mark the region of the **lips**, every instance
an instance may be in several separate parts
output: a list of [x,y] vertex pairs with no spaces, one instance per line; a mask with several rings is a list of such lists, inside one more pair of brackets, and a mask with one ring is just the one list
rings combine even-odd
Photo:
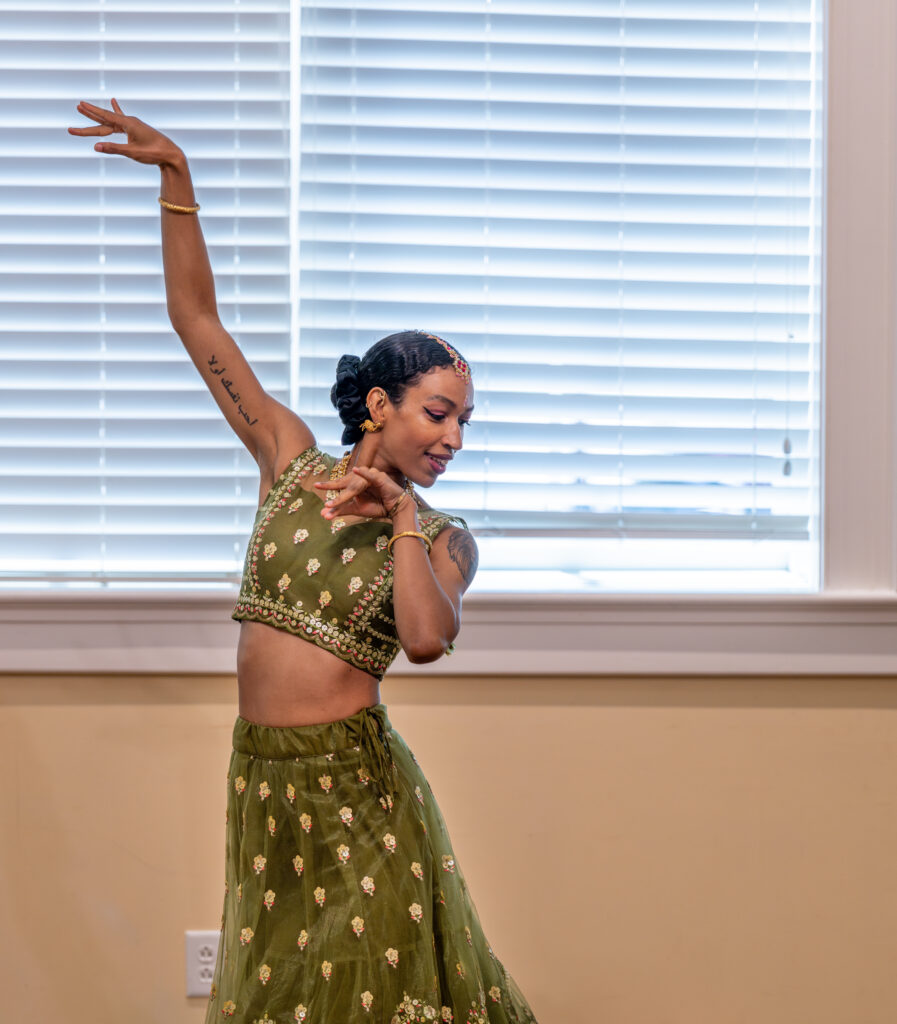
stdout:
[[437,456],[426,451],[425,454],[431,467],[436,474],[441,474],[445,472],[448,463],[451,459],[451,456]]

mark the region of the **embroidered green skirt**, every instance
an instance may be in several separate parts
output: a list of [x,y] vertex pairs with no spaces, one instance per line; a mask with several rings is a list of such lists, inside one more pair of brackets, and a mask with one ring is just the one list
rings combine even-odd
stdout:
[[206,1021],[240,1024],[370,1024],[535,1022],[528,1004],[486,941],[434,796],[411,751],[390,725],[382,704],[335,723],[287,728],[260,726],[237,717],[228,778],[225,897],[218,957]]

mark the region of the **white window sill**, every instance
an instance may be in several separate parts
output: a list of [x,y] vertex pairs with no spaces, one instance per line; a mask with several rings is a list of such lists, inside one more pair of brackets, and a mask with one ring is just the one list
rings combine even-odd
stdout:
[[[465,624],[452,656],[428,665],[412,665],[400,657],[391,674],[530,675],[897,675],[897,592],[881,591],[802,595],[528,595],[482,594],[471,596],[465,604]],[[31,673],[233,673],[239,625],[229,618],[234,594],[197,591],[71,594],[0,593],[0,671]]]

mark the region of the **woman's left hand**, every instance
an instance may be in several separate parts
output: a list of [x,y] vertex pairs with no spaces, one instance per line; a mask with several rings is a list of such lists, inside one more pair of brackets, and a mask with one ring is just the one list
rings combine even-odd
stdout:
[[378,469],[356,466],[341,479],[316,482],[314,486],[320,491],[339,491],[336,496],[326,501],[322,513],[323,518],[331,520],[340,515],[354,515],[369,518],[387,518],[390,512],[407,492],[385,473]]

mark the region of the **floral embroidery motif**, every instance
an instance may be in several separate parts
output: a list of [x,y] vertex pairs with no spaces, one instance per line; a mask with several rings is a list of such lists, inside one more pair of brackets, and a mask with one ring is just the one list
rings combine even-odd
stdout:
[[262,855],[257,855],[253,861],[253,867],[256,874],[259,875],[265,870],[266,864],[266,857]]
[[264,894],[263,901],[266,908],[269,912],[272,908],[275,900],[275,892],[272,890],[267,890]]
[[362,767],[357,770],[357,776],[360,783],[366,786],[372,778],[369,771],[366,767]]
[[277,585],[280,592],[283,593],[288,589],[292,581],[288,574],[284,573],[278,581]]
[[391,794],[388,794],[384,797],[380,797],[379,802],[385,811],[391,812],[393,805],[393,798]]
[[455,868],[455,863],[454,858],[450,855],[443,855],[442,860],[442,867],[445,872],[454,874]]
[[293,535],[293,543],[296,544],[303,543],[308,538],[309,534],[308,530],[300,527]]
[[271,791],[267,781],[263,781],[259,787],[259,795],[260,799],[265,800],[271,793]]
[[460,963],[456,963],[456,969],[458,976],[462,979],[466,977],[466,972],[464,966]]
[[236,896],[237,894],[237,901],[239,904],[242,900],[242,883],[238,883],[237,891]]
[[276,819],[272,816],[268,817],[267,825],[270,835],[275,836],[276,834]]
[[270,966],[266,964],[262,964],[259,970],[259,979],[263,985],[266,985],[270,979],[271,975],[271,970]]
[[357,916],[352,919],[351,926],[353,931],[359,938],[364,931],[364,919],[359,916]]
[[388,833],[383,836],[383,842],[384,846],[389,853],[394,853],[396,849],[396,839],[392,834]]
[[410,867],[411,872],[417,879],[422,880],[424,876],[423,875],[423,871],[421,865],[417,862],[413,862]]
[[247,927],[241,930],[239,943],[244,946],[249,944],[254,935],[254,931],[251,928]]
[[412,903],[409,907],[410,918],[416,923],[420,923],[423,915],[423,911],[421,905],[417,903]]
[[466,925],[464,929],[465,932],[466,940],[469,946],[472,946],[472,937],[470,928]]
[[312,827],[312,819],[310,815],[306,813],[302,813],[299,819],[302,829],[307,833],[311,831]]
[[342,519],[337,519],[332,521],[331,526],[331,530],[332,534],[336,534],[346,526],[346,521]]
[[343,565],[347,565],[353,560],[356,555],[356,549],[349,547],[343,549],[341,555],[341,560]]
[[232,1000],[228,1000],[222,1007],[221,1012],[225,1017],[232,1017],[236,1009],[236,1004]]
[[276,553],[277,549],[276,543],[272,541],[264,546],[263,552],[266,560],[270,560]]
[[320,567],[320,563],[318,559],[312,558],[307,561],[306,568],[307,574],[310,576],[319,571]]
[[337,850],[337,854],[340,861],[344,864],[350,859],[350,848],[344,844],[340,844]]
[[374,879],[370,876],[365,876],[361,881],[362,890],[369,895],[373,895],[375,891],[375,886]]
[[369,1012],[373,1002],[373,996],[370,991],[366,991],[361,994],[361,1000],[364,1011]]
[[349,582],[347,588],[349,593],[353,594],[360,590],[363,584],[362,578],[355,576]]
[[450,1007],[443,1006],[441,1012],[441,1018],[443,1022],[446,1022],[446,1024],[450,1024],[453,1020],[453,1013]]
[[298,855],[294,857],[292,862],[297,875],[302,875],[304,868],[304,861],[302,856]]
[[354,820],[353,808],[346,806],[340,808],[339,815],[344,824],[351,825]]
[[296,792],[295,788],[290,782],[286,786],[286,795],[291,804],[293,804],[295,800]]
[[300,950],[305,950],[307,946],[308,940],[308,934],[306,930],[302,929],[299,934],[297,941],[297,945]]
[[420,786],[419,785],[415,787],[414,793],[418,801],[422,806],[424,804],[424,800]]
[[[391,1024],[426,1024],[431,1021],[436,1021],[438,1012],[435,1007],[418,999],[413,999],[405,992],[401,1003],[398,1005],[396,1013],[391,1020]],[[443,1015],[443,1020],[447,1019]]]
[[397,950],[390,947],[385,952],[385,956],[389,964],[394,968],[397,966],[399,955]]
[[501,989],[497,986],[492,986],[489,991],[489,995],[494,1002],[500,1002],[501,998]]
[[326,900],[326,890],[322,887],[315,887],[314,894],[315,901],[319,906],[323,906]]
[[332,596],[330,592],[326,590],[321,592],[318,600],[321,607],[323,608],[330,604],[332,600]]
[[331,976],[332,970],[332,963],[326,960],[322,962],[321,969],[322,976],[324,980],[329,981]]
[[294,1010],[294,1020],[299,1024],[305,1021],[307,1014],[307,1008],[302,1004],[298,1004]]
[[379,552],[385,549],[388,543],[388,539],[385,535],[381,535],[377,537],[375,544],[375,548],[377,552]]
[[235,790],[238,794],[242,794],[245,790],[246,786],[246,780],[242,776],[238,776],[234,781],[234,786]]
[[331,776],[327,775],[322,775],[318,780],[321,787],[325,792],[329,792],[332,787],[332,780]]
[[297,511],[303,504],[303,498],[299,497],[291,503],[288,509],[288,514],[291,514]]

